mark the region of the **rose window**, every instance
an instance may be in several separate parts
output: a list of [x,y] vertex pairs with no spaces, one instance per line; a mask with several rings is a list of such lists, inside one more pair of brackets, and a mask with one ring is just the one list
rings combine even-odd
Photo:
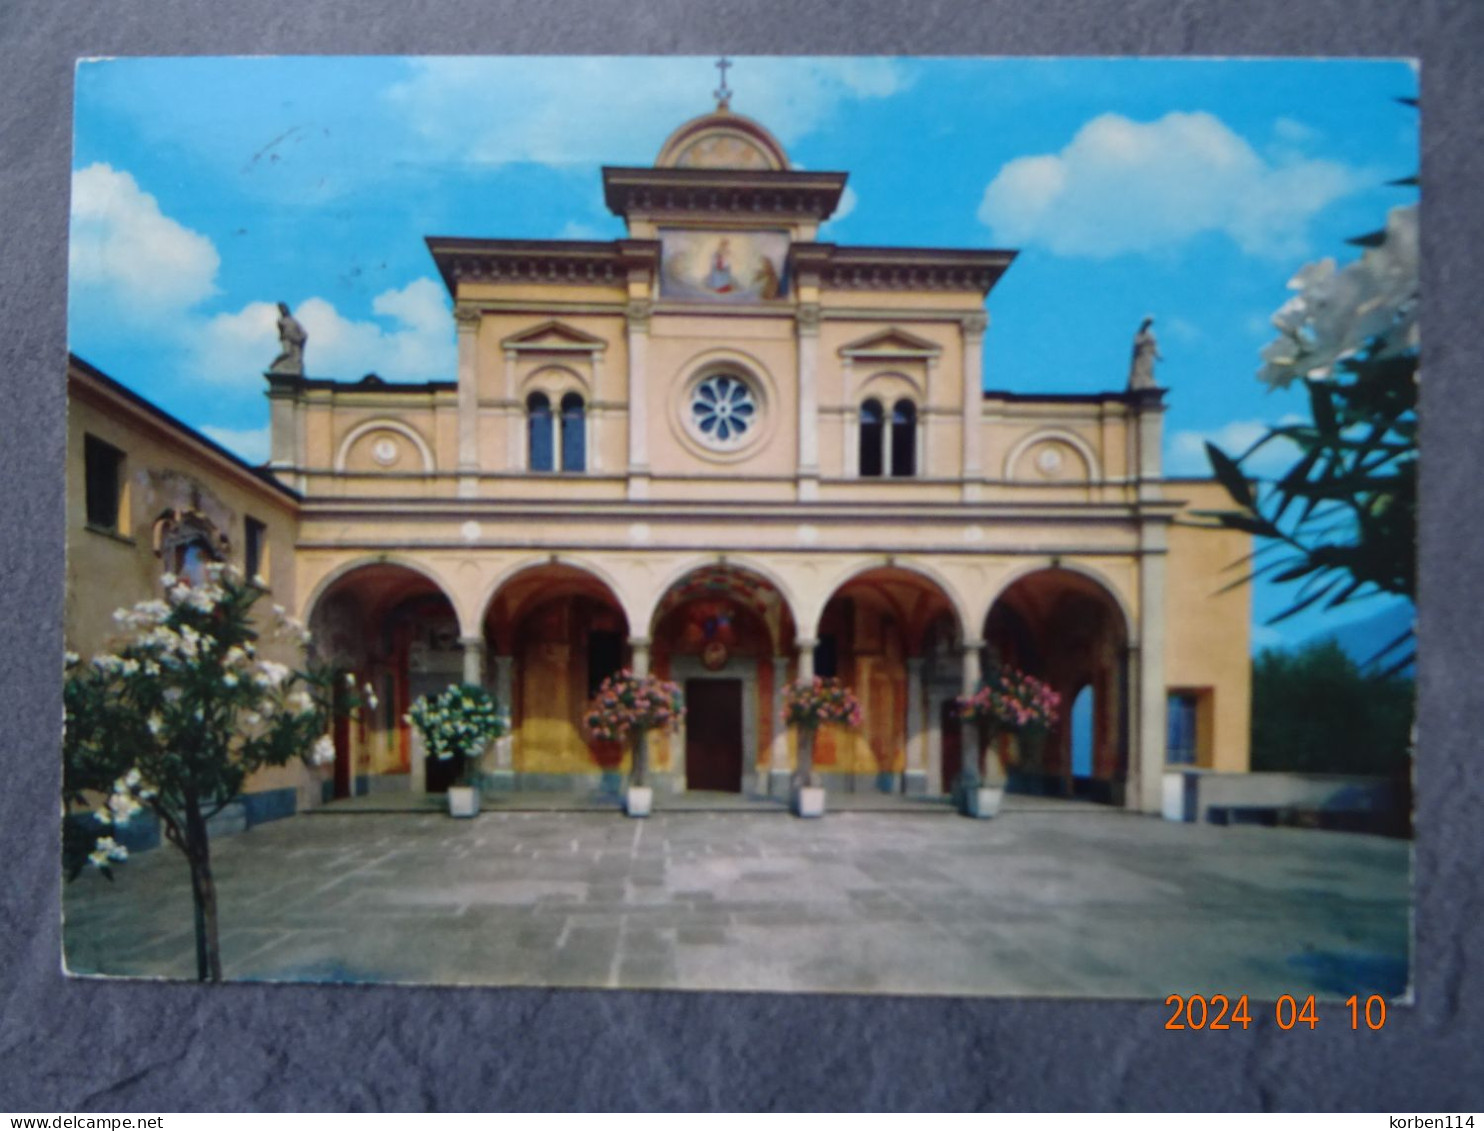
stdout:
[[730,374],[718,374],[705,379],[696,386],[691,399],[691,415],[695,427],[704,441],[714,447],[733,447],[740,443],[757,421],[757,404],[751,389],[742,378]]

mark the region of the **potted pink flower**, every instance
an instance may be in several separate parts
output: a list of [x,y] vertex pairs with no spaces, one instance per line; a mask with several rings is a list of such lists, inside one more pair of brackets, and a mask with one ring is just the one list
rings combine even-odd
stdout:
[[625,812],[632,817],[648,817],[652,807],[653,790],[648,783],[648,737],[651,731],[676,729],[685,714],[683,695],[678,685],[647,674],[640,676],[626,669],[604,681],[589,705],[584,721],[591,736],[596,740],[629,744],[632,751],[630,782],[625,793]]
[[1000,665],[991,670],[972,695],[959,697],[955,702],[958,718],[978,723],[980,740],[971,755],[964,760],[960,781],[955,784],[955,791],[966,814],[975,817],[992,817],[996,815],[1003,797],[1005,776],[1008,767],[998,756],[993,764],[996,768],[993,780],[987,780],[989,765],[985,755],[1002,733],[1024,737],[1044,733],[1056,722],[1061,697],[1045,682],[1008,665]]
[[816,817],[824,815],[825,791],[813,768],[813,754],[817,732],[821,726],[830,725],[857,728],[861,725],[861,708],[852,691],[837,678],[816,678],[791,683],[782,691],[782,721],[797,728],[798,767],[793,780],[791,807],[799,817]]

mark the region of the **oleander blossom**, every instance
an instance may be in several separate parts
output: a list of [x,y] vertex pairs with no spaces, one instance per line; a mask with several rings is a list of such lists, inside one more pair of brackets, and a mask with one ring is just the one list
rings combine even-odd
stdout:
[[824,725],[833,725],[859,729],[862,721],[861,707],[852,690],[837,678],[822,678],[817,676],[810,680],[800,681],[789,684],[784,690],[782,698],[782,718],[785,723],[812,730]]
[[598,741],[624,742],[636,733],[677,728],[685,713],[683,693],[677,684],[649,675],[638,676],[627,669],[605,679],[589,704],[584,723],[591,736]]
[[959,718],[969,721],[988,722],[1000,729],[1018,734],[1029,731],[1049,729],[1057,720],[1061,697],[1045,682],[1009,665],[999,665],[991,671],[972,695],[955,699],[955,709]]

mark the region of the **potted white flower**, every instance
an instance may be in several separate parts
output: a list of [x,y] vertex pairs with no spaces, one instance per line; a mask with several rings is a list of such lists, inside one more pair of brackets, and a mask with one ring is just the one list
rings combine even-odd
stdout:
[[480,811],[478,762],[491,742],[509,732],[509,719],[484,688],[471,684],[455,684],[435,697],[423,696],[414,703],[405,719],[421,734],[428,756],[442,760],[458,757],[462,762],[458,780],[447,792],[449,814],[456,817],[474,817]]

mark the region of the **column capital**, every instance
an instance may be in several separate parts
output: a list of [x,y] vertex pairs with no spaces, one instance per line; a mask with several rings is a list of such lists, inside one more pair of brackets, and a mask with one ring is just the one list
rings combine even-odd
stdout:
[[483,651],[488,646],[484,636],[479,635],[477,636],[460,636],[459,641],[460,645],[467,650],[473,648],[477,648]]
[[985,640],[978,638],[974,639],[966,639],[961,646],[961,652],[977,652],[983,649],[985,645]]
[[802,336],[812,336],[818,334],[822,318],[821,306],[817,303],[804,303],[799,305],[796,312],[796,322],[798,333]]
[[960,322],[963,335],[967,339],[982,337],[988,327],[989,321],[988,313],[984,311],[977,311],[961,317]]
[[631,635],[627,642],[630,647],[638,647],[647,648],[651,646],[653,639],[647,636]]
[[795,643],[795,651],[811,650],[818,646],[819,641],[817,639],[804,637],[797,637]]
[[455,306],[454,313],[457,328],[460,333],[471,332],[476,330],[482,316],[481,311],[473,304],[460,303]]
[[651,299],[630,299],[627,304],[625,310],[626,321],[630,332],[648,333],[654,305]]

